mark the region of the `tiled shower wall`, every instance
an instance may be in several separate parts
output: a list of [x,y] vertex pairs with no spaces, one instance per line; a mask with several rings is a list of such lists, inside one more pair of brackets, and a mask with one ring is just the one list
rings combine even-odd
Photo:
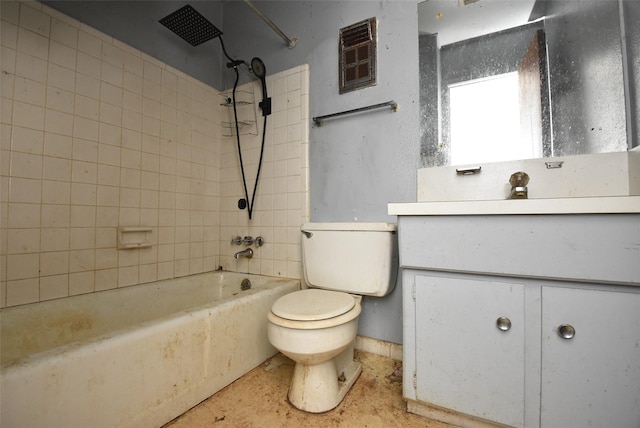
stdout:
[[[300,238],[300,225],[309,220],[308,166],[309,104],[309,66],[303,65],[277,74],[267,81],[268,96],[272,98],[273,114],[267,117],[267,130],[258,188],[253,205],[252,218],[249,222],[247,211],[238,210],[238,198],[245,197],[235,136],[223,138],[221,146],[220,221],[220,265],[227,270],[293,278],[302,278]],[[258,135],[241,135],[243,157],[248,194],[252,197],[261,149],[263,118],[260,110],[256,109]],[[231,238],[236,235],[253,237],[262,236],[267,242],[262,248],[253,246],[254,258],[235,260],[232,254],[246,247],[231,245]],[[256,104],[262,99],[261,86],[255,82],[252,86]],[[238,89],[247,90],[247,84]]]
[[[237,210],[237,199],[242,196],[234,138],[223,137],[220,122],[227,119],[219,92],[120,42],[36,2],[1,1],[1,45],[0,262],[0,307],[70,296],[224,268],[230,270],[293,277],[300,277],[299,225],[308,218],[307,152],[308,132],[308,68],[301,67],[267,78],[273,98],[274,114],[269,117],[269,130],[253,220],[248,221],[246,211]],[[117,250],[117,226],[151,226],[151,248]],[[251,260],[234,260],[233,253],[242,247],[230,246],[231,235],[261,234],[267,242]],[[242,139],[245,162],[252,164],[260,136]]]

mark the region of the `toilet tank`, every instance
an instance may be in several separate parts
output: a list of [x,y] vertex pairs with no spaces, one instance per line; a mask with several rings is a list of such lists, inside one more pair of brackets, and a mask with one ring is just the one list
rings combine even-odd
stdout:
[[370,223],[355,222],[351,223],[307,223],[302,225],[302,262],[305,281],[311,287],[370,296],[384,296],[390,293],[395,286],[398,268],[397,226],[392,223]]

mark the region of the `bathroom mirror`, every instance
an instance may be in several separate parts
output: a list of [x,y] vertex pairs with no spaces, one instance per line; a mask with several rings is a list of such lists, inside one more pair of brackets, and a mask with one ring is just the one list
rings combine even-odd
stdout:
[[639,51],[640,29],[628,23],[640,21],[640,8],[631,0],[614,1],[604,0],[428,0],[418,5],[419,21],[421,158],[423,167],[477,163],[543,157],[624,151],[637,144],[637,117],[634,112],[636,87],[640,87],[637,61],[628,59]]

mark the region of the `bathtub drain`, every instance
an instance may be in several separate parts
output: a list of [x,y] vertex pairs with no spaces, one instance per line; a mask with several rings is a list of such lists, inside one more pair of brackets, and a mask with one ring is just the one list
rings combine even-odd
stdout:
[[251,283],[249,279],[247,278],[246,278],[242,280],[241,285],[241,290],[247,290],[251,288]]

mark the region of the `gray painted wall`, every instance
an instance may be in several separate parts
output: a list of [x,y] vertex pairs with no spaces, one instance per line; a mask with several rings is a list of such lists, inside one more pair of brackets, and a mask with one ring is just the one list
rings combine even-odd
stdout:
[[[310,116],[318,116],[392,100],[399,102],[400,110],[395,113],[387,109],[326,121],[321,128],[312,124],[310,132],[311,221],[396,221],[396,217],[387,215],[387,203],[394,201],[416,201],[416,172],[420,162],[417,3],[412,1],[384,1],[310,1],[306,2],[260,1],[255,4],[290,37],[296,36],[300,39],[295,49],[288,49],[280,38],[258,18],[246,14],[244,3],[226,3],[224,11],[227,49],[242,58],[262,57],[268,72],[277,72],[305,62],[310,65]],[[378,83],[375,87],[363,89],[342,95],[338,95],[338,29],[371,17],[378,18]],[[359,328],[359,334],[397,343],[402,343],[402,311],[401,286],[399,282],[392,294],[384,298],[365,298]]]

